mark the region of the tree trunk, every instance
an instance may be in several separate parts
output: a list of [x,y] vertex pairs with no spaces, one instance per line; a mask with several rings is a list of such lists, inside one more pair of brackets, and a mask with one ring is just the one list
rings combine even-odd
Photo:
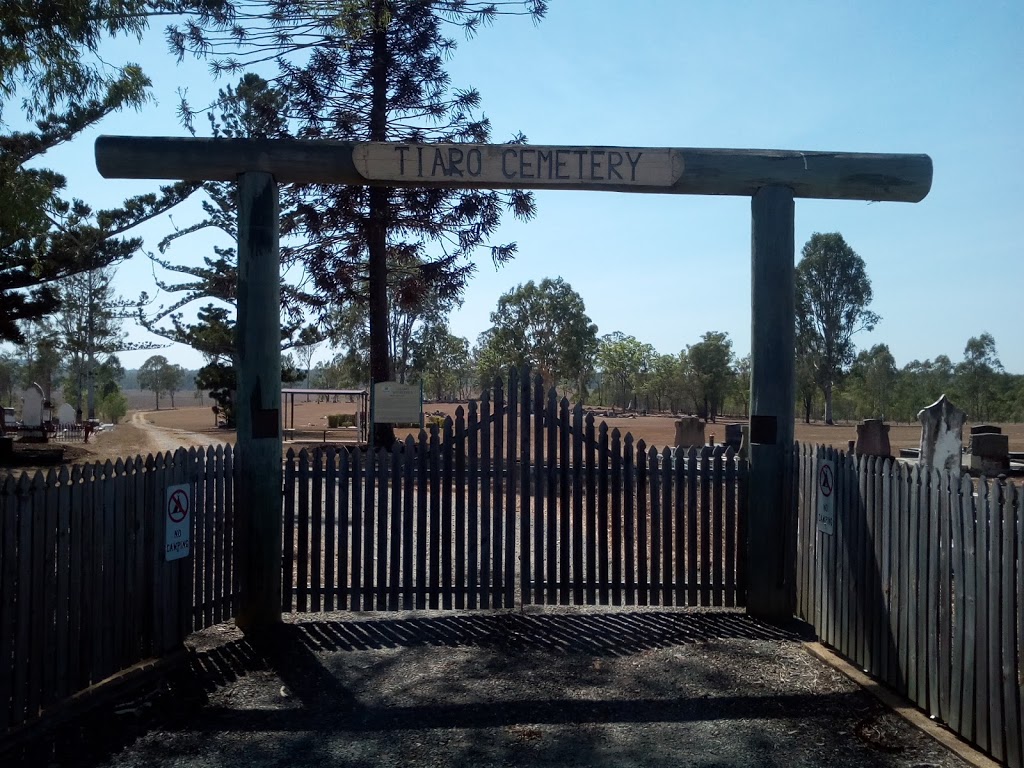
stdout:
[[823,387],[823,392],[825,400],[825,405],[824,420],[827,425],[834,425],[833,414],[832,382],[828,382]]
[[[381,187],[371,187],[369,191],[369,210],[366,225],[368,259],[370,383],[389,381],[391,377],[390,366],[389,321],[387,289],[387,235],[389,211],[388,191]],[[375,0],[373,7],[373,46],[371,70],[372,90],[369,124],[369,141],[386,141],[388,47],[384,0]],[[395,440],[393,425],[375,424],[373,431],[373,443],[375,447],[389,449]]]
[[805,423],[810,424],[811,420],[811,415],[813,403],[813,396],[806,396],[804,398],[805,419]]

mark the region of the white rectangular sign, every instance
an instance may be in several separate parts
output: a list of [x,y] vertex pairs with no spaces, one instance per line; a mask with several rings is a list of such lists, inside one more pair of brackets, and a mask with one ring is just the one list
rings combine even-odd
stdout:
[[501,186],[512,185],[571,187],[594,185],[667,187],[675,183],[683,172],[682,154],[666,148],[647,148],[468,144],[422,144],[362,143],[353,147],[353,162],[359,173],[369,181],[444,182]]
[[836,501],[836,476],[835,461],[828,459],[819,459],[818,464],[816,483],[817,487],[817,501],[816,510],[817,530],[829,535],[834,535],[834,528]]
[[189,484],[181,484],[168,487],[166,491],[166,501],[163,513],[166,517],[165,556],[167,561],[183,558],[190,555],[191,547],[190,533],[191,505],[191,488]]
[[421,424],[422,392],[420,384],[402,384],[395,382],[378,382],[373,385],[372,419],[374,423],[393,424]]

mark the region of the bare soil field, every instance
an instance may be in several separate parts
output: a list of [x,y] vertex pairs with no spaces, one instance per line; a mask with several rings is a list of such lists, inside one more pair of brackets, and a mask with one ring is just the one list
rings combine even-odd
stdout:
[[[675,437],[674,415],[649,415],[645,416],[621,416],[604,419],[611,428],[617,428],[624,434],[628,432],[638,441],[642,439],[650,446],[671,445]],[[147,412],[145,418],[155,424],[176,429],[210,434],[212,439],[232,434],[213,428],[213,415],[208,407],[185,407],[176,409]],[[795,424],[795,438],[802,443],[830,445],[846,451],[849,440],[856,440],[856,425],[852,423],[829,425],[819,422],[806,423],[798,420]],[[310,433],[327,428],[327,416],[331,414],[355,412],[356,405],[349,403],[321,403],[296,401],[295,406],[295,424],[298,431],[305,429]],[[919,446],[920,424],[891,424],[889,435],[892,448],[895,453],[901,448],[915,448]],[[1002,424],[1003,433],[1009,435],[1010,451],[1024,451],[1024,424]],[[738,418],[724,418],[715,423],[707,423],[705,433],[709,440],[713,434],[716,442],[723,442],[725,434],[725,424],[745,421]],[[466,403],[428,403],[423,407],[428,415],[437,412],[454,417],[457,407],[466,407]],[[399,430],[400,439],[409,434],[417,434],[418,430]]]
[[[132,411],[123,423],[93,436],[88,444],[65,444],[65,463],[84,463],[109,460],[187,447],[235,443],[235,432],[215,426],[215,418],[209,406],[190,406],[171,409]],[[356,413],[357,403],[302,401],[297,398],[294,406],[295,442],[285,442],[285,450],[322,444],[329,414]],[[599,419],[623,434],[630,433],[636,441],[644,440],[648,446],[662,447],[673,443],[675,416],[667,415],[623,415]],[[798,420],[795,424],[795,438],[802,443],[823,444],[846,450],[850,441],[856,439],[856,426],[853,422],[829,425],[819,422],[806,423]],[[920,425],[916,424],[891,424],[889,436],[893,453],[901,448],[915,448],[919,445]],[[1024,451],[1024,423],[1000,424],[1008,438],[1011,451]],[[722,443],[726,423],[743,422],[738,418],[722,418],[716,423],[708,423],[705,428],[707,439]],[[423,407],[427,415],[439,413],[453,417],[459,407],[467,408],[465,403],[428,403]],[[418,428],[398,429],[399,439],[418,434]],[[0,467],[0,479],[13,470]],[[288,421],[292,423],[292,411],[289,406]],[[29,467],[22,467],[14,472],[25,471]],[[337,431],[331,438],[339,440]]]

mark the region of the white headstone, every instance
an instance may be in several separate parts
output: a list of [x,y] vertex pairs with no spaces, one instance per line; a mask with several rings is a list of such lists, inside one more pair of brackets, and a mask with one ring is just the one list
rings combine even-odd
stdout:
[[957,474],[962,471],[962,429],[967,418],[967,414],[942,395],[939,400],[918,412],[918,418],[922,425],[920,444],[919,464],[925,469],[944,469]]
[[77,424],[76,411],[74,407],[68,403],[64,403],[58,411],[58,420],[61,426],[72,425]]
[[42,389],[38,384],[34,383],[24,391],[23,397],[22,420],[23,425],[27,427],[34,427],[39,428],[42,424],[42,404],[44,400]]

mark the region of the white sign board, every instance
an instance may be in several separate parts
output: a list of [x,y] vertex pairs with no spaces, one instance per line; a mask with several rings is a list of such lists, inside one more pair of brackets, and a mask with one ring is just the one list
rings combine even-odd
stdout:
[[166,517],[165,556],[167,561],[175,560],[189,556],[191,550],[190,529],[191,507],[191,488],[189,484],[168,486],[166,493],[166,501],[164,513]]
[[420,384],[402,384],[395,382],[378,382],[373,385],[372,419],[374,423],[395,424],[421,424],[422,392]]
[[675,183],[683,172],[682,154],[666,148],[648,148],[463,144],[421,144],[361,143],[353,147],[353,161],[359,173],[368,180],[405,182],[446,181],[461,184],[511,186],[525,184],[557,187],[616,186],[668,187]]
[[834,460],[819,459],[817,475],[817,506],[816,510],[817,530],[829,535],[834,534],[836,487],[836,472]]

